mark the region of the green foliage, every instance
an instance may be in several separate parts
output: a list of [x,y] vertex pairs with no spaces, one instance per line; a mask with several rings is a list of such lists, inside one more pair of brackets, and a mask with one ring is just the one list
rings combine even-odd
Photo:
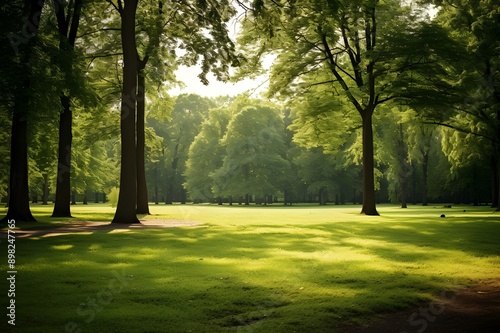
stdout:
[[202,128],[202,124],[208,114],[209,110],[213,105],[212,101],[207,98],[192,94],[184,94],[176,97],[171,113],[167,111],[171,104],[169,100],[164,104],[159,104],[154,113],[148,116],[147,123],[151,130],[151,140],[150,145],[154,152],[154,159],[148,163],[148,179],[156,185],[160,187],[160,194],[164,196],[167,201],[175,200],[180,202],[184,195],[182,185],[185,180],[184,175],[190,147]]
[[[337,195],[359,191],[363,153],[360,111],[374,114],[376,186],[380,194],[388,188],[393,201],[399,200],[402,175],[419,185],[424,181],[424,159],[429,165],[429,195],[435,200],[448,200],[467,192],[477,192],[476,181],[484,191],[486,169],[499,161],[500,68],[498,32],[500,28],[499,11],[495,1],[420,1],[410,7],[395,1],[333,1],[317,0],[236,2],[249,10],[241,18],[242,29],[237,50],[227,34],[230,21],[236,14],[235,3],[228,1],[140,1],[136,19],[137,52],[142,74],[146,76],[146,162],[148,183],[167,201],[187,199],[185,189],[192,199],[211,201],[215,196],[278,195],[293,191],[300,201],[322,189]],[[0,53],[4,56],[0,68],[0,128],[9,129],[15,103],[29,102],[20,109],[28,119],[30,193],[39,195],[45,181],[53,191],[55,183],[57,127],[61,93],[70,96],[74,120],[72,163],[72,187],[77,192],[91,191],[107,193],[118,183],[119,154],[118,141],[123,59],[120,42],[120,15],[110,1],[85,1],[75,49],[70,48],[59,34],[53,3],[46,1],[37,36],[18,35],[23,31],[23,1],[10,1],[0,7]],[[267,55],[276,58],[270,72],[270,95],[285,103],[280,107],[244,96],[209,99],[196,95],[168,96],[169,87],[179,84],[173,74],[179,65],[200,65],[200,80],[207,84],[207,74],[212,71],[219,80],[228,80],[231,66],[240,64],[239,77],[251,77],[265,72],[259,65]],[[10,134],[6,129],[0,135],[0,197],[6,197],[8,185]],[[421,2],[440,5],[436,20],[430,21]],[[421,120],[446,126],[449,130],[438,131],[422,124]],[[59,1],[66,14],[72,13],[71,2]],[[285,119],[279,110],[284,106],[289,109]]]
[[429,21],[421,8],[412,4],[403,4],[399,1],[326,1],[303,0],[294,2],[280,1],[260,1],[254,4],[254,11],[243,19],[243,32],[239,40],[250,59],[244,66],[241,75],[247,70],[252,70],[265,54],[277,55],[271,70],[269,94],[287,102],[297,116],[292,127],[297,130],[296,141],[307,147],[321,147],[334,154],[345,144],[363,119],[363,139],[359,148],[352,144],[350,148],[351,156],[361,156],[363,167],[363,213],[376,216],[374,174],[380,174],[373,162],[374,141],[372,135],[372,116],[386,112],[380,106],[396,101],[418,107],[448,106],[460,95],[453,85],[461,71],[451,61],[464,49],[450,38],[446,29]]
[[[310,76],[305,76],[305,82],[310,82],[308,90],[304,93],[291,100],[289,104],[293,113],[293,121],[290,128],[294,133],[293,141],[300,145],[308,148],[317,147],[322,147],[326,152],[335,154],[346,143],[356,130],[361,127],[361,123],[355,109],[343,97],[331,98],[336,95],[336,91],[333,86],[325,84],[314,84],[312,80],[317,80],[317,75]],[[321,73],[326,76],[324,71]]]
[[325,154],[321,149],[315,148],[317,149],[305,150],[293,160],[294,164],[299,166],[298,171],[298,175],[304,182],[308,186],[307,189],[309,193],[313,193],[315,195],[321,190],[325,189],[330,193],[337,193],[340,189],[336,181],[336,166],[337,162],[334,156]]
[[119,189],[117,187],[113,187],[108,194],[107,197],[109,201],[109,205],[114,208],[117,205],[119,193]]
[[226,151],[221,168],[213,173],[215,194],[221,196],[242,196],[246,194],[256,195],[261,197],[278,194],[284,188],[290,166],[286,158],[285,134],[283,120],[278,110],[265,106],[249,105],[233,116],[228,126],[226,134],[222,141]]
[[230,108],[215,108],[210,110],[208,117],[203,123],[200,131],[195,138],[189,149],[188,158],[186,162],[186,169],[184,174],[186,179],[184,186],[189,192],[192,198],[196,200],[207,201],[213,199],[213,194],[212,189],[214,185],[211,175],[218,169],[222,167],[225,150],[221,142],[227,130],[227,127],[232,116]]

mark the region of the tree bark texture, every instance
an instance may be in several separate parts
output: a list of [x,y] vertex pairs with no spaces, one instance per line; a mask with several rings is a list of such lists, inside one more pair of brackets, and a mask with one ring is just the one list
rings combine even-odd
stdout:
[[61,98],[61,103],[63,107],[63,111],[60,115],[59,126],[58,153],[58,164],[56,186],[56,190],[55,203],[52,215],[52,217],[72,217],[70,209],[71,194],[70,173],[71,155],[72,133],[72,112],[70,106],[70,100],[68,96],[62,95]]
[[375,183],[374,172],[374,149],[373,140],[372,111],[366,110],[362,115],[362,135],[363,157],[363,201],[361,214],[370,215],[379,215],[379,214],[376,208],[376,199],[374,181]]
[[[10,191],[7,214],[3,221],[13,219],[17,222],[37,222],[30,211],[29,202],[28,175],[27,142],[27,117],[19,110],[14,110],[12,125],[11,148],[10,175]],[[15,108],[20,106],[16,103]]]
[[27,137],[28,131],[29,101],[29,90],[31,87],[31,80],[28,75],[30,71],[29,66],[30,60],[32,56],[32,45],[38,33],[40,18],[42,10],[44,4],[44,0],[26,0],[24,3],[24,22],[27,22],[23,28],[27,29],[30,34],[28,39],[24,42],[16,46],[16,51],[19,52],[21,57],[25,76],[19,87],[14,100],[11,137],[10,166],[10,172],[9,187],[10,191],[7,214],[1,221],[5,222],[12,219],[18,222],[37,222],[30,211],[29,200],[28,175],[28,143]]
[[[71,183],[70,180],[72,136],[72,121],[71,98],[65,94],[61,94],[60,100],[63,110],[60,115],[59,124],[58,155],[58,164],[55,202],[52,217],[71,217],[70,202]],[[69,18],[64,15],[63,5],[60,0],[54,0],[55,11],[57,17],[61,51],[73,49],[75,44],[77,32],[79,25],[82,4],[82,0],[76,0],[74,4],[72,17],[70,25]],[[70,75],[72,70],[70,62],[65,70],[66,78]],[[72,8],[68,8],[68,13],[71,9]]]
[[148,197],[145,166],[145,77],[142,71],[143,67],[142,63],[138,72],[137,108],[137,122],[136,126],[137,134],[137,140],[136,147],[137,155],[136,160],[137,166],[137,205],[136,214],[150,214],[148,203]]
[[127,223],[125,224],[140,223],[136,216],[137,196],[136,153],[136,106],[137,84],[137,55],[135,37],[135,19],[138,0],[124,0],[124,6],[121,11],[121,36],[123,55],[123,77],[121,107],[120,134],[121,134],[121,157],[120,188],[117,208],[112,223]]

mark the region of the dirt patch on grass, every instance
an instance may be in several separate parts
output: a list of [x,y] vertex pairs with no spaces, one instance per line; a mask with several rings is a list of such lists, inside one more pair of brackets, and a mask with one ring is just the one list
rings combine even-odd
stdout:
[[341,332],[362,333],[496,333],[500,332],[500,279],[483,281],[475,286],[456,290],[443,291],[436,300],[418,305],[411,309],[386,315],[365,325],[347,324],[341,328]]
[[83,233],[87,233],[95,231],[124,232],[131,230],[146,229],[156,229],[178,227],[189,227],[202,225],[201,222],[189,220],[158,220],[141,220],[141,223],[135,224],[113,224],[109,222],[79,222],[69,223],[59,227],[33,230],[15,230],[16,237],[20,238],[31,237],[50,237],[68,234]]

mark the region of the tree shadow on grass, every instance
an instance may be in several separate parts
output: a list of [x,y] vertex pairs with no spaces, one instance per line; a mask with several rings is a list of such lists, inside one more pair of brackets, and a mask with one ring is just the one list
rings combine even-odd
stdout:
[[[337,332],[345,321],[364,321],[376,314],[407,308],[436,295],[445,289],[455,287],[453,269],[467,264],[471,258],[464,258],[464,263],[456,262],[458,251],[469,257],[485,257],[498,261],[499,247],[495,242],[500,230],[500,223],[486,219],[472,220],[463,219],[442,223],[429,222],[337,223],[302,226],[292,225],[256,225],[227,228],[217,227],[129,230],[118,233],[100,229],[87,234],[65,234],[47,238],[39,237],[19,240],[19,257],[23,258],[22,275],[19,280],[19,300],[23,310],[18,317],[26,329],[22,332],[61,331],[67,322],[74,321],[85,331],[110,332]],[[98,296],[115,276],[115,271],[126,280],[126,286],[107,303],[99,303]],[[448,260],[452,261],[449,268],[439,271],[432,268]],[[97,300],[100,311],[89,305],[88,298]],[[89,313],[80,310],[94,311],[95,317],[88,323]],[[31,313],[37,313],[38,321],[30,319]],[[467,272],[460,272],[462,282]],[[44,281],[44,288],[39,288],[39,281]]]

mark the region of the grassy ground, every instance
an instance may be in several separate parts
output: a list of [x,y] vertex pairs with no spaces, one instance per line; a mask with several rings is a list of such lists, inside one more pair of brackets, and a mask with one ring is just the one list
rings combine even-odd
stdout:
[[[436,297],[446,290],[500,276],[500,215],[485,207],[412,207],[404,210],[393,206],[379,206],[380,217],[359,216],[359,206],[232,207],[179,205],[152,205],[150,219],[196,220],[205,223],[197,227],[158,229],[97,231],[81,234],[16,239],[16,331],[8,326],[4,313],[0,323],[0,332],[135,332],[261,332],[342,332],[339,328],[344,322],[363,322],[377,315],[405,308],[415,307],[417,303]],[[75,220],[110,221],[115,210],[102,204],[72,207]],[[33,206],[33,212],[40,221],[39,228],[62,224],[50,218],[51,207]],[[0,284],[2,295],[9,289],[3,277]],[[2,238],[1,257],[6,258],[6,243]],[[0,299],[0,308],[6,309],[7,301],[3,295]],[[7,272],[6,260],[2,259],[0,271]]]

